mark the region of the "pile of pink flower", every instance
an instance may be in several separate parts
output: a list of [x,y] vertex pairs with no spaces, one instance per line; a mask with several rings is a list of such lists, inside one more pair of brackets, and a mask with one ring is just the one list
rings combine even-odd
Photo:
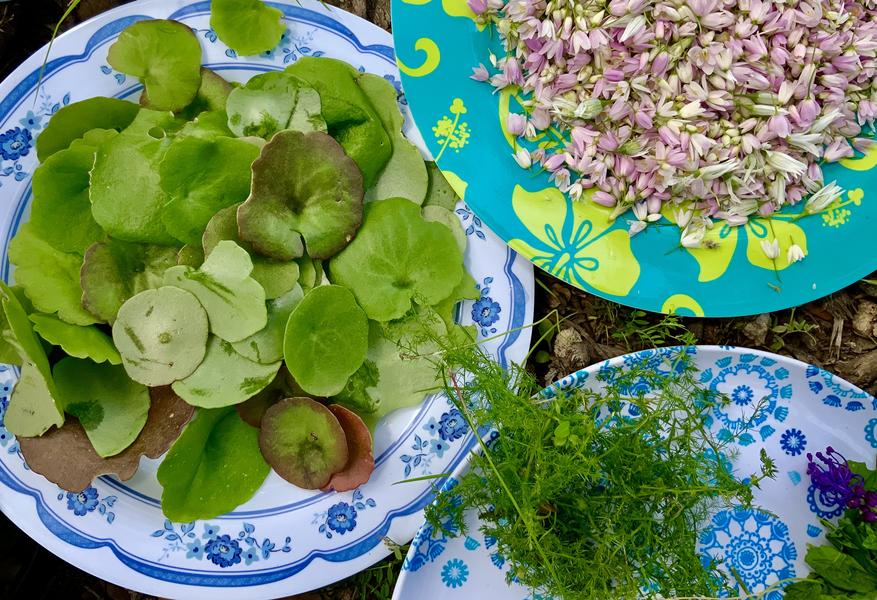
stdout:
[[481,21],[494,23],[508,54],[504,57],[491,56],[491,70],[480,64],[473,76],[500,89],[517,86],[525,113],[508,115],[508,131],[531,141],[553,128],[562,132],[561,143],[549,150],[527,150],[523,143],[514,157],[522,167],[540,166],[549,172],[557,187],[577,200],[588,189],[591,200],[614,209],[614,218],[632,209],[631,236],[660,218],[661,211],[670,205],[685,247],[698,247],[716,218],[738,226],[754,215],[764,216],[806,198],[805,210],[818,213],[838,198],[842,191],[836,184],[824,182],[820,162],[834,162],[867,149],[872,140],[864,136],[877,118],[877,0],[608,0],[468,0]]

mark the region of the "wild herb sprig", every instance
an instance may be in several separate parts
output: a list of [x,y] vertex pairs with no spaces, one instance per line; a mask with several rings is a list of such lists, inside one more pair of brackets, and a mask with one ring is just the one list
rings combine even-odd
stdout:
[[593,600],[685,596],[712,596],[727,589],[717,564],[705,564],[697,551],[697,535],[713,510],[752,503],[752,488],[773,472],[773,464],[765,454],[761,471],[743,483],[731,474],[729,459],[731,440],[717,440],[704,424],[704,413],[727,399],[698,386],[689,356],[684,351],[659,365],[644,363],[625,372],[608,369],[599,374],[600,392],[579,390],[550,398],[539,394],[540,387],[534,377],[517,367],[506,371],[475,347],[450,349],[444,353],[447,391],[472,428],[484,434],[492,423],[502,432],[496,443],[482,443],[481,452],[472,457],[472,469],[427,512],[427,518],[435,527],[463,529],[463,511],[476,508],[483,523],[483,533],[497,539],[497,552],[511,564],[510,576],[533,589],[559,598]]

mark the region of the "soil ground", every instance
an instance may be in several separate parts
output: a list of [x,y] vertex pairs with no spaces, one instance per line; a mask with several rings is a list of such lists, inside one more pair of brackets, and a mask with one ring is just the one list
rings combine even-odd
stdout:
[[[536,321],[545,318],[545,322],[533,335],[534,341],[543,338],[534,348],[529,365],[546,383],[598,361],[635,350],[676,343],[690,331],[700,344],[729,344],[769,350],[826,368],[873,394],[877,392],[877,280],[866,279],[822,300],[787,311],[733,319],[691,319],[648,314],[588,295],[537,270]],[[0,514],[0,598],[146,599],[143,595],[107,583],[72,567],[37,544]],[[66,0],[0,0],[0,80],[49,40],[53,27],[66,8]],[[328,588],[297,597],[302,600],[365,600],[390,598],[401,559],[393,556],[364,572]],[[388,29],[390,18],[389,0],[343,0],[333,3]],[[62,26],[63,30],[124,2],[115,0],[83,0]]]

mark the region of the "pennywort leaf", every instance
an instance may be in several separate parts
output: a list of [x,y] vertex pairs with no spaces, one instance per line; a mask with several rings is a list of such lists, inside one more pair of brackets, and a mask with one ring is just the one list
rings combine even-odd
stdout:
[[278,44],[285,29],[280,10],[268,6],[260,0],[214,0],[211,5],[210,25],[216,32],[220,39],[240,56],[250,56],[271,50]]
[[270,469],[261,454],[258,441],[259,431],[243,422],[233,408],[199,409],[195,419],[191,422],[169,451],[157,472],[158,481],[163,486],[162,511],[173,522],[189,522],[200,519],[209,519],[233,510],[251,498],[268,476]]
[[99,457],[107,457],[117,454],[132,444],[145,425],[150,405],[149,391],[145,386],[131,380],[121,365],[98,364],[90,360],[67,357],[57,363],[53,370],[53,377],[65,404],[65,411],[78,418]]
[[94,325],[85,326],[69,324],[53,315],[49,315],[36,313],[29,315],[34,331],[43,339],[53,345],[59,346],[67,355],[83,359],[87,358],[96,363],[108,362],[113,365],[121,365],[121,358],[110,337]]
[[130,25],[124,29],[108,51],[107,62],[116,70],[140,78],[144,85],[147,98],[147,106],[156,110],[180,110],[187,106],[195,97],[201,82],[200,64],[201,60],[201,48],[196,36],[189,27],[177,21],[165,20],[145,20]]

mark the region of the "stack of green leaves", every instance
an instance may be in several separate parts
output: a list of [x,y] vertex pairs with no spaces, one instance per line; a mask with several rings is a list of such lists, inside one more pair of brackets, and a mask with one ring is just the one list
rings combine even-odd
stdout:
[[[713,510],[752,503],[752,487],[775,471],[769,458],[762,453],[762,471],[742,482],[733,476],[728,458],[733,439],[715,439],[703,420],[712,407],[729,400],[704,389],[697,383],[696,372],[685,351],[663,361],[645,361],[626,370],[608,368],[598,373],[595,388],[544,394],[534,377],[520,369],[505,371],[475,347],[449,348],[444,354],[447,390],[472,428],[485,436],[480,452],[472,455],[471,469],[427,510],[427,519],[438,530],[453,536],[465,532],[464,512],[474,510],[482,523],[481,532],[496,539],[496,550],[511,566],[508,574],[539,593],[555,598],[591,600],[714,596],[726,590],[718,564],[704,565],[697,549],[699,530]],[[485,435],[494,425],[499,437]]]
[[[31,465],[82,464],[88,468],[48,468],[54,481],[67,489],[81,489],[96,474],[121,471],[111,459],[136,445],[153,420],[168,440],[143,447],[168,449],[181,427],[160,428],[172,416],[151,411],[150,390],[163,389],[198,411],[159,469],[165,515],[176,520],[207,518],[235,508],[257,491],[272,465],[281,476],[304,488],[351,489],[367,480],[373,467],[370,426],[396,408],[415,404],[440,385],[433,365],[422,356],[436,350],[434,339],[468,334],[452,320],[456,301],[477,296],[474,282],[464,269],[465,234],[453,213],[454,194],[403,134],[396,90],[388,81],[329,58],[304,58],[283,71],[257,75],[244,85],[233,85],[201,66],[201,50],[193,31],[173,21],[151,20],[131,24],[110,48],[107,60],[115,69],[142,78],[141,106],[108,98],[92,98],[60,109],[36,141],[41,164],[34,174],[32,216],[9,243],[16,288],[2,287],[2,359],[23,366],[7,412],[6,425],[15,435],[41,440],[21,446]],[[89,460],[58,449],[74,435]]]

